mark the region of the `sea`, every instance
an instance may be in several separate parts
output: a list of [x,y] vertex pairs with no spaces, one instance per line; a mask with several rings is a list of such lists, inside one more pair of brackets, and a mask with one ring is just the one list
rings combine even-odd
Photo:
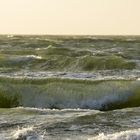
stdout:
[[1,35],[0,38],[0,140],[140,140],[140,36],[66,36],[36,35]]

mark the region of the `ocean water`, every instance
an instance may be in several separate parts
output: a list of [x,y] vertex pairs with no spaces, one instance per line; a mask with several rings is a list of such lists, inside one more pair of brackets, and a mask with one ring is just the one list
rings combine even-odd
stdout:
[[0,140],[140,140],[140,36],[23,36],[5,35],[0,37]]
[[27,108],[19,107],[21,108],[5,109],[0,109],[0,139],[13,140],[69,140],[99,140],[140,140],[140,107],[134,108],[130,108],[105,112],[101,111],[94,110],[76,109],[70,109],[56,110],[33,108]]

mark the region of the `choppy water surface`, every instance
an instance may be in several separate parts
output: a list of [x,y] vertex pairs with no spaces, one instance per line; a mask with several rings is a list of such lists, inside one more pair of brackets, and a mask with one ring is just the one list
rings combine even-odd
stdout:
[[5,35],[0,37],[0,140],[140,140],[140,57],[140,36],[21,36]]
[[73,140],[73,139],[78,140],[98,140],[103,139],[107,140],[111,139],[116,140],[125,140],[123,139],[131,140],[135,140],[140,139],[140,108],[131,108],[125,109],[106,112],[97,111],[93,110],[71,109],[67,110],[56,110],[28,108],[16,108],[12,109],[0,109],[0,139],[15,140],[15,139],[20,140],[24,139],[31,140],[64,140],[68,139]]

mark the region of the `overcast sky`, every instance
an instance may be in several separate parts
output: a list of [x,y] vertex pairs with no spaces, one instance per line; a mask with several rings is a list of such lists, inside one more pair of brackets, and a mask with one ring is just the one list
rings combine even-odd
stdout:
[[96,35],[127,35],[125,34],[133,35],[140,34],[140,0],[0,0],[0,34],[76,34],[83,35],[87,34]]

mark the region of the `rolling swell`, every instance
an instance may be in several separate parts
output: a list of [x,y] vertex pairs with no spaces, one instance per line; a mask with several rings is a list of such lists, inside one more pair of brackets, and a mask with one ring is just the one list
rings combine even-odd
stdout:
[[[49,108],[55,108],[59,109],[72,108],[91,109],[104,110],[111,110],[124,108],[129,107],[135,107],[140,106],[140,82],[138,81],[128,81],[124,80],[110,81],[93,81],[79,80],[57,79],[51,79],[40,81],[42,80],[28,80],[16,79],[8,80],[10,79],[5,80],[4,79],[2,83],[0,83],[0,90],[1,92],[5,92],[0,94],[1,98],[0,99],[0,107],[7,107],[7,108],[12,107],[21,106],[26,107]],[[2,104],[6,102],[6,105],[4,104]]]

